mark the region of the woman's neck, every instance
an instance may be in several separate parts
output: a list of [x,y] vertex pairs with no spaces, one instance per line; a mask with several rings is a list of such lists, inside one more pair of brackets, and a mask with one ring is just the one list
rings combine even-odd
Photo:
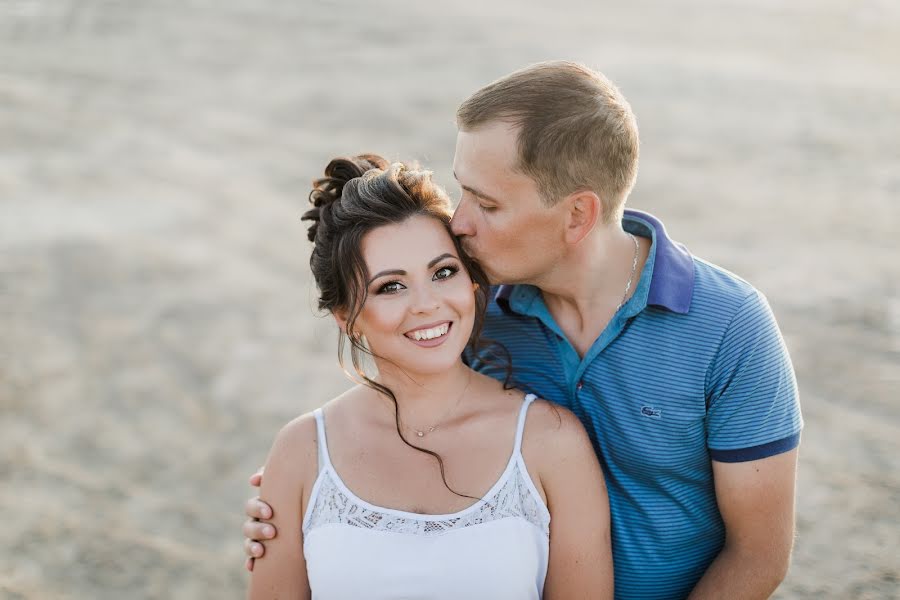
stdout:
[[[451,368],[443,372],[426,374],[404,372],[394,365],[379,365],[379,375],[373,380],[391,390],[396,399],[401,418],[415,424],[428,423],[443,416],[457,404],[463,404],[474,373],[460,360]],[[381,396],[393,412],[393,404],[389,398]]]

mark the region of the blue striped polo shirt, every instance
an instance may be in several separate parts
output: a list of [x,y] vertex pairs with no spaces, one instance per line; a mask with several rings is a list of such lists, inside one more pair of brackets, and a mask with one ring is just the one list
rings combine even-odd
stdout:
[[[663,224],[649,214],[628,210],[623,219],[623,229],[653,242],[634,295],[622,306],[582,359],[547,310],[539,289],[529,285],[498,286],[487,313],[483,337],[504,344],[512,358],[514,383],[521,388],[571,409],[585,425],[606,477],[611,507],[616,599],[685,598],[724,545],[725,530],[716,502],[711,460],[726,462],[752,461],[785,452],[798,446],[802,424],[795,378],[787,350],[765,297],[746,282],[723,269],[690,255],[686,248],[668,238]],[[468,362],[475,368],[502,380],[504,372],[471,355]]]

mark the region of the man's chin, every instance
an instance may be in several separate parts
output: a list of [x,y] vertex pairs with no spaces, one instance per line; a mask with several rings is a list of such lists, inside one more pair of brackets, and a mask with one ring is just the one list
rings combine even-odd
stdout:
[[479,265],[486,276],[490,285],[493,286],[499,285],[503,283],[502,279],[497,274],[493,272],[483,264],[479,263]]
[[463,249],[466,254],[472,262],[476,264],[484,273],[487,277],[490,285],[497,285],[496,278],[495,274],[479,259],[479,257],[464,246]]
[[499,285],[502,283],[498,277],[494,274],[486,270],[485,269],[485,273],[488,279],[490,285],[493,286]]

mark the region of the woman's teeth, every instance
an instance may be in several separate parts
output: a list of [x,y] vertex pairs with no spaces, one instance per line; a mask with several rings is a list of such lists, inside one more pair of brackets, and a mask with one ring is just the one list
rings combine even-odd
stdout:
[[449,324],[444,324],[437,327],[428,329],[417,330],[411,333],[410,336],[417,341],[433,339],[445,335],[449,329]]

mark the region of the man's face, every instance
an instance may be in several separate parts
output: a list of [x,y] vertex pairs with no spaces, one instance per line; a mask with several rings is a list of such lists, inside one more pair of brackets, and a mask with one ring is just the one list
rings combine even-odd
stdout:
[[516,140],[518,128],[503,122],[493,122],[472,131],[459,131],[454,162],[454,174],[461,187],[461,197],[451,223],[454,234],[460,237],[463,247],[483,268],[493,283],[536,283],[551,270],[565,248],[563,235],[564,231],[563,202],[549,208],[544,206],[535,181],[515,169],[517,154]]

